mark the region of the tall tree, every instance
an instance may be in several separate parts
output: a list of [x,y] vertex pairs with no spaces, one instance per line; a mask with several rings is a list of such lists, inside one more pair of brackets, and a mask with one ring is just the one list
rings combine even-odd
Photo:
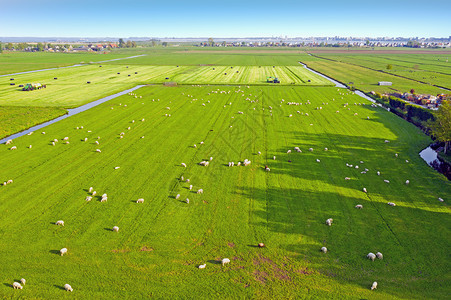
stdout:
[[126,43],[126,47],[129,48],[133,47],[132,46],[132,43],[129,39]]
[[210,37],[208,40],[208,44],[212,47],[214,46],[214,42],[213,38]]
[[119,48],[124,48],[125,47],[125,43],[123,39],[121,37],[119,40]]
[[132,41],[132,48],[136,48],[137,46],[136,42],[134,41]]
[[444,153],[446,154],[448,152],[451,141],[451,100],[443,100],[439,108],[435,114],[435,120],[427,123],[429,129],[430,129],[431,133],[437,140],[445,143]]
[[39,42],[38,44],[37,42],[37,51],[39,51],[39,52],[44,50],[44,47],[43,43]]

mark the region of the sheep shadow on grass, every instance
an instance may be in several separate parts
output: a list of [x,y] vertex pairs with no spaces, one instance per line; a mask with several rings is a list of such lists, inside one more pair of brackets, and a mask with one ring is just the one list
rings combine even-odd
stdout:
[[104,228],[104,230],[109,231],[113,231],[113,229],[109,228]]
[[56,254],[57,255],[61,255],[60,250],[50,250],[49,253]]
[[13,288],[13,285],[8,283],[4,283],[5,286]]
[[222,261],[220,260],[208,260],[207,262],[211,264],[218,264],[216,265],[221,264],[222,264]]
[[65,290],[64,286],[54,285],[53,284],[54,287],[62,290]]

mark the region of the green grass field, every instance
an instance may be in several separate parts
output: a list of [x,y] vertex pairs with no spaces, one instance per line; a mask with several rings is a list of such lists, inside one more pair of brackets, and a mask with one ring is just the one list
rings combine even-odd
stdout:
[[[0,187],[0,257],[4,258],[0,268],[0,295],[6,298],[148,298],[348,298],[385,299],[390,298],[445,299],[450,295],[449,250],[450,220],[448,203],[451,190],[450,182],[426,165],[417,153],[431,142],[419,129],[390,113],[371,105],[348,91],[330,87],[282,87],[181,86],[175,87],[152,86],[139,89],[135,93],[143,98],[125,95],[47,127],[45,136],[38,132],[14,140],[12,145],[0,145],[0,182],[13,179],[13,183]],[[108,193],[108,201],[102,204],[97,196],[90,202],[84,201],[91,186],[100,194]],[[22,291],[13,290],[11,283],[23,277],[28,282]],[[365,257],[367,252],[384,253],[384,259],[372,262]],[[227,167],[229,161],[239,162],[246,158],[253,162],[250,166]],[[190,184],[205,191],[198,195],[187,188]],[[197,164],[210,157],[214,157],[208,168]],[[68,282],[75,290],[68,294],[61,288]],[[232,262],[223,267],[217,262],[225,256]],[[69,253],[62,257],[57,252],[65,246]],[[373,281],[380,283],[377,290],[369,291]],[[335,219],[331,227],[324,225],[327,218]],[[65,227],[54,225],[57,220],[65,220]],[[359,165],[359,169],[346,167],[346,163]],[[325,254],[319,251],[323,245],[330,250]],[[266,243],[266,248],[256,248],[259,242]],[[135,203],[138,198],[145,198],[144,204]],[[116,225],[120,227],[119,233],[110,230]],[[54,147],[50,143],[55,138],[60,140]],[[181,176],[191,179],[189,183],[180,180]],[[60,141],[67,136],[71,144]],[[263,171],[266,164],[271,168],[270,172]],[[362,211],[353,207],[362,203]],[[290,101],[303,105],[287,105]],[[205,263],[205,270],[196,267]],[[298,145],[302,153],[293,150]],[[7,150],[14,145],[18,150]]]
[[[448,62],[448,58],[451,54],[435,54],[432,52],[429,54],[420,54],[412,53],[393,54],[331,53],[324,53],[314,54],[315,57],[306,58],[305,62],[314,69],[331,76],[336,79],[345,83],[354,82],[356,87],[368,92],[372,90],[380,92],[409,92],[412,88],[418,93],[438,94],[450,92],[439,88],[440,86],[451,90],[451,62]],[[393,86],[378,86],[377,81],[389,81],[393,82]],[[391,69],[387,69],[387,65],[391,65]]]
[[[274,85],[266,82],[267,76],[277,76],[281,81],[280,85],[318,85],[331,86],[330,82],[306,70],[300,66],[274,67],[243,66],[239,67],[227,66],[218,67],[202,66],[179,66],[109,65],[102,64],[102,68],[97,65],[91,65],[32,73],[0,78],[0,105],[29,106],[55,106],[72,107],[81,105],[140,84],[160,84],[167,81],[173,81],[183,84],[241,84]],[[18,85],[36,82],[47,85],[46,89],[24,92]],[[11,82],[17,85],[10,86]]]

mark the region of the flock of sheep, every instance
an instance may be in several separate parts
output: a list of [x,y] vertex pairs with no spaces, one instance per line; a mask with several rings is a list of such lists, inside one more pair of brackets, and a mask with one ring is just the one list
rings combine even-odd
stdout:
[[[245,159],[242,161],[235,162],[230,160],[228,163],[228,167],[241,166],[250,166],[251,160]],[[376,258],[382,260],[383,256],[381,252],[376,252],[376,254],[369,252],[366,257],[374,261]],[[93,187],[90,187],[88,191],[90,195],[86,196],[86,201],[91,201],[97,194]],[[13,282],[13,289],[22,289],[26,282],[23,278],[18,282]],[[198,163],[200,166],[207,167],[212,163],[214,157],[211,157],[207,160],[203,160]],[[286,104],[291,106],[310,105],[310,100],[304,103],[296,102],[287,102]],[[214,93],[217,94],[219,93],[224,94],[230,94],[231,91],[218,90],[210,91],[209,95]],[[251,103],[257,103],[258,99],[251,99],[252,94],[250,94],[245,100]],[[359,169],[359,165],[346,163],[346,167],[355,169]],[[107,202],[108,198],[107,193],[102,194],[100,202]],[[230,263],[230,259],[225,258],[220,261],[223,266]],[[64,290],[72,292],[73,290],[69,284],[64,284]],[[330,218],[326,220],[325,225],[332,226],[334,220]],[[63,248],[59,251],[61,256],[67,254],[68,250],[67,248]],[[62,226],[65,225],[63,220],[57,220],[54,225]],[[183,182],[190,183],[190,179],[185,179],[182,174],[179,181]],[[69,144],[69,137],[65,137],[62,139],[62,143]],[[193,192],[199,194],[203,194],[203,188],[199,188]],[[246,97],[244,91],[239,88],[235,93],[242,93],[242,97]],[[326,247],[321,247],[320,251],[326,254],[329,250]],[[126,130],[118,134],[119,139],[124,138]],[[302,153],[301,147],[293,147],[295,152]],[[60,141],[57,139],[53,139],[50,143],[54,146]],[[144,203],[144,198],[138,198],[135,203]],[[309,117],[308,113],[303,113],[297,110],[297,114]],[[198,100],[191,95],[185,95],[190,98],[192,102]],[[118,232],[119,230],[119,226],[114,226],[111,231]],[[207,264],[201,264],[197,267],[200,269],[205,269]],[[13,183],[12,178],[2,184],[5,185]],[[378,284],[374,282],[371,287],[371,290],[376,289]],[[273,107],[269,106],[267,109],[272,117],[272,113]],[[185,169],[189,166],[183,162],[179,165]],[[270,172],[270,167],[266,165],[264,168],[265,172]],[[358,204],[354,207],[361,210],[364,205]],[[365,174],[370,171],[367,167],[360,174]],[[188,188],[191,192],[194,189],[193,184],[190,184]],[[99,136],[95,142],[96,145],[100,145],[100,138]],[[204,107],[210,103],[210,101],[206,101],[201,105]],[[13,144],[13,140],[9,140],[5,143],[8,145]],[[245,115],[244,111],[238,111],[237,115]],[[350,110],[348,102],[343,106],[349,110]],[[12,146],[9,150],[17,150],[17,146]],[[396,206],[396,204],[388,201],[388,205],[392,206]],[[138,98],[137,94],[131,93],[128,94],[137,98]],[[178,194],[173,198],[179,199],[182,194]],[[409,186],[410,181],[406,179],[405,184]],[[323,110],[322,106],[316,108],[316,110]],[[291,154],[292,149],[287,150],[287,154]],[[280,107],[285,101],[283,98],[280,103]],[[96,149],[95,152],[101,153],[101,149]],[[368,193],[367,189],[363,187],[363,192]],[[321,160],[317,158],[316,162],[321,164]],[[327,101],[322,103],[324,106],[328,105]],[[198,148],[198,145],[194,144],[192,148]],[[382,173],[378,171],[376,173],[379,177]],[[351,180],[351,177],[345,177],[345,180]],[[184,201],[188,204],[190,203],[188,198]],[[258,247],[264,247],[264,244],[260,243]],[[289,114],[288,117],[292,118],[294,114]],[[359,103],[353,103],[356,105],[366,105]],[[308,151],[313,152],[313,148],[309,148]],[[86,138],[82,141],[87,142],[89,138]],[[383,182],[390,183],[386,178]],[[131,125],[126,129],[131,131]],[[202,140],[199,145],[205,145]],[[78,129],[83,129],[83,126],[75,128]],[[276,160],[276,156],[272,156],[273,160]],[[364,162],[363,161],[359,161],[361,166]],[[135,119],[130,122],[135,124]],[[166,107],[166,110],[170,110],[170,107]],[[324,151],[328,151],[328,148],[324,148]],[[118,166],[113,169],[118,169],[121,167]],[[164,115],[170,117],[169,113]],[[144,118],[140,121],[145,122]],[[443,202],[442,198],[438,199]],[[231,101],[228,105],[232,105]],[[32,148],[31,144],[28,148]],[[258,151],[258,155],[262,154]],[[398,153],[394,156],[398,157]],[[410,161],[406,160],[406,164]],[[142,98],[142,95],[138,97]],[[335,99],[331,100],[335,102]],[[339,111],[335,112],[339,114]],[[41,133],[45,135],[45,132]],[[385,142],[389,142],[387,139]]]

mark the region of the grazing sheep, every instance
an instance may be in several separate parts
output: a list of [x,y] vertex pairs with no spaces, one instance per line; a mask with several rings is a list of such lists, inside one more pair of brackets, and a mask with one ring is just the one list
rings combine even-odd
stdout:
[[276,156],[273,156],[273,160],[276,160]]
[[348,177],[345,177],[345,180],[350,180],[352,178]]
[[86,199],[86,201],[91,201],[92,199],[92,197],[91,196],[87,196]]
[[391,206],[396,206],[396,204],[392,202],[388,202],[387,204]]
[[69,284],[65,284],[64,287],[65,290],[68,291],[72,292],[73,290],[73,289]]
[[373,290],[377,288],[377,282],[373,282],[372,287],[371,285],[371,290]]
[[9,149],[11,150],[16,150],[17,148],[18,147],[14,146]]
[[181,166],[186,168],[186,164],[185,163],[181,163]]
[[198,268],[201,269],[205,269],[206,268],[206,264],[201,264],[203,265],[199,265]]
[[409,163],[409,161],[407,160],[404,161],[407,163]]
[[101,153],[101,150],[100,149],[96,149],[96,152]]
[[99,202],[107,202],[108,198],[106,197],[102,197],[101,201]]
[[334,219],[330,218],[326,220],[326,225],[331,226],[333,221],[333,220]]
[[444,199],[443,199],[439,197],[438,199],[440,202],[444,202]]
[[372,260],[373,262],[375,260],[376,256],[375,254],[370,252],[370,253],[367,254],[367,258]]
[[244,166],[247,166],[251,164],[251,163],[252,162],[247,159],[246,158],[243,162]]
[[321,250],[323,253],[327,253],[328,249],[326,247],[322,247]]
[[383,142],[388,143],[389,143],[389,140],[386,140]]
[[65,141],[69,140],[69,137],[64,137],[63,140]]
[[223,267],[224,265],[230,263],[230,259],[226,258],[224,258],[224,260],[223,258],[221,262],[222,264]]
[[190,181],[190,179],[186,179],[186,182],[189,183]]
[[376,255],[377,258],[382,260],[383,258],[383,254],[379,252],[377,252]]
[[12,143],[13,141],[14,140],[10,139],[8,140],[7,140],[5,144],[8,145]]
[[389,183],[390,181],[385,179],[384,181],[385,183]]
[[29,149],[33,148],[32,147],[32,145],[29,145]]
[[16,289],[23,289],[22,285],[20,283],[16,282],[13,283],[13,288]]
[[114,232],[118,232],[119,231],[119,227],[118,226],[114,226],[113,229]]
[[67,251],[67,248],[62,248],[60,251],[60,255],[62,256],[67,253],[68,249]]
[[198,189],[197,194],[203,194],[203,189]]
[[140,199],[137,199],[136,203],[144,203],[144,199],[142,198],[138,198]]
[[411,182],[409,180],[406,180],[405,184],[407,185]]
[[95,196],[96,195],[96,191],[93,191],[92,194],[92,196]]
[[189,199],[187,197],[186,202],[188,205],[189,203]]
[[315,161],[319,163],[321,161],[319,159],[315,159],[317,160]]
[[54,224],[64,226],[64,221],[63,220],[59,220]]
[[85,138],[84,141],[85,142],[89,139],[87,138]]
[[308,150],[312,152],[313,150],[313,148],[309,148]]
[[213,157],[210,157],[209,160],[212,161],[213,159]]
[[395,153],[395,157],[398,157],[398,153]]
[[198,164],[204,166],[208,166],[209,165],[209,161],[202,161]]
[[325,151],[329,151],[328,150],[327,146],[326,148],[324,148]]
[[105,193],[102,195],[102,199],[103,198],[107,197],[107,194]]
[[363,188],[363,192],[367,193],[367,189],[365,188]]
[[179,199],[180,198],[180,194],[177,194],[175,198],[175,199]]
[[88,191],[91,192],[93,191],[93,187],[90,187]]
[[20,281],[24,286],[26,284],[26,280],[23,278],[22,277]]
[[95,141],[95,144],[99,145],[99,142],[97,141]]
[[260,248],[264,248],[265,246],[265,244],[263,243],[259,243],[258,246]]
[[380,176],[381,172],[380,174],[380,171],[377,171],[377,175]]
[[291,153],[291,150],[288,150],[287,153]]
[[355,206],[355,208],[360,209],[364,208],[363,207],[363,205],[359,204]]
[[52,142],[52,145],[55,146],[55,142]]
[[10,184],[14,182],[12,181],[14,180],[10,179],[6,182],[6,184]]
[[192,146],[195,148],[197,148],[197,145],[195,144]]
[[192,190],[193,186],[194,185],[190,185],[189,188],[189,190]]
[[118,165],[117,167],[113,168],[116,170],[120,168]]

